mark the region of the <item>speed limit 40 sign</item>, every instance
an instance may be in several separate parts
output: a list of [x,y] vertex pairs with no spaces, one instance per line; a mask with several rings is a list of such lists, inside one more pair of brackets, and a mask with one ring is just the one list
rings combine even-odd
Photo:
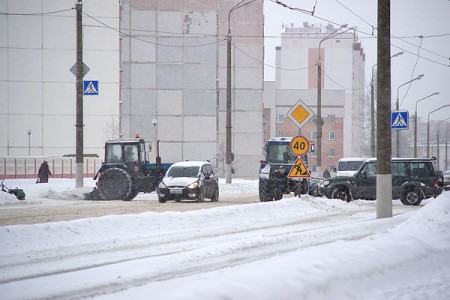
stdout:
[[291,140],[290,147],[292,153],[298,156],[301,156],[307,153],[309,150],[310,145],[308,140],[305,137],[301,136],[296,136]]

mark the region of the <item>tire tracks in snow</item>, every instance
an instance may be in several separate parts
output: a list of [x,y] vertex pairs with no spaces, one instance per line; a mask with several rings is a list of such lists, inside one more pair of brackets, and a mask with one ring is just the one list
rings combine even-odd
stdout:
[[[161,236],[142,237],[145,241],[138,239],[129,239],[113,245],[92,245],[66,255],[59,255],[58,252],[35,254],[36,258],[16,258],[16,261],[1,265],[0,289],[10,288],[20,292],[32,282],[45,286],[57,278],[67,286],[56,290],[42,291],[42,295],[33,294],[33,298],[71,298],[88,297],[104,293],[109,293],[156,281],[196,274],[264,259],[280,254],[341,240],[363,238],[373,234],[382,232],[405,220],[400,216],[391,219],[375,220],[362,217],[373,210],[373,205],[356,210],[348,211],[333,208],[334,212],[326,211],[318,215],[297,219],[276,220],[271,224],[254,224],[246,228],[215,228],[205,231],[200,231],[194,236],[185,234],[184,230],[168,233],[166,241],[161,241]],[[309,201],[324,211],[323,205],[307,198],[302,200]],[[99,270],[108,277],[95,278]],[[355,221],[360,223],[358,232],[354,233]],[[76,267],[63,268],[62,264]]]

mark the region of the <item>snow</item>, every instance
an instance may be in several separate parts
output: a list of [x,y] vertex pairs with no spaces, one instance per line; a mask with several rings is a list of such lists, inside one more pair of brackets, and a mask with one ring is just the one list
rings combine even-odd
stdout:
[[[182,212],[172,211],[101,217],[40,224],[5,226],[0,227],[1,250],[0,255],[0,294],[2,299],[82,298],[97,299],[450,299],[450,192],[445,192],[436,198],[423,201],[420,207],[407,207],[394,200],[394,218],[376,219],[376,201],[360,201],[346,202],[304,195],[274,202],[234,205]],[[77,201],[94,185],[92,181],[85,181],[86,188],[74,189],[74,180],[51,179],[49,184],[34,184],[29,180],[5,180],[7,186],[23,188],[27,195],[25,201],[20,201],[0,191],[0,210],[16,205],[44,205]],[[234,179],[232,184],[220,183],[220,195],[233,194],[244,198],[258,191],[258,181]],[[157,197],[139,195],[139,201],[157,201]]]

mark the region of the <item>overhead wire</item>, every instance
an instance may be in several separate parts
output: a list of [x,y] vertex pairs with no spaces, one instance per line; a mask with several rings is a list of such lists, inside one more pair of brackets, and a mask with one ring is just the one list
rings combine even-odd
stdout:
[[164,44],[159,42],[155,42],[149,41],[144,39],[124,32],[118,29],[114,28],[92,16],[83,11],[82,13],[97,22],[108,28],[117,32],[121,35],[141,41],[147,43],[160,46],[169,47],[190,48],[198,47],[202,47],[211,45],[219,43],[216,39],[214,42],[210,42],[202,44],[192,45],[184,45],[186,44],[180,45],[174,45]]
[[[335,22],[318,16],[316,15],[310,15],[315,18],[329,23],[334,25],[341,26],[341,24]],[[423,48],[422,49],[422,50],[433,54],[445,59],[446,60],[448,60],[448,57],[439,54],[427,49]],[[435,60],[424,57],[420,57],[434,63],[447,67],[449,67],[449,65],[435,61]],[[402,41],[412,46],[417,48],[418,46],[393,35],[391,35],[391,38],[394,38]],[[359,29],[355,29],[356,32],[363,34],[368,35],[372,37],[376,37],[375,33],[370,34]],[[276,4],[279,4],[277,0],[268,0]],[[415,56],[418,55],[410,51],[405,51]],[[391,45],[400,49],[403,49],[399,47],[392,43],[391,44]],[[301,13],[305,13],[301,10],[296,10]],[[362,17],[358,16],[358,18],[364,19]],[[363,22],[370,24],[369,22],[365,21]],[[376,28],[372,25],[369,25],[373,28]],[[352,11],[353,14],[357,14],[356,13]],[[448,34],[445,34],[441,36],[445,36]]]
[[[422,39],[423,40],[421,37],[420,45],[418,49],[417,58],[414,66],[413,67],[410,81],[408,85],[408,88],[399,106],[400,108],[403,103],[406,97],[409,92],[414,75],[415,70],[419,60],[419,56],[422,43]],[[397,96],[398,98],[398,95]]]
[[76,7],[71,7],[73,8],[60,10],[47,12],[35,13],[8,13],[0,12],[0,15],[19,16],[32,16],[47,15],[59,13],[73,10]]

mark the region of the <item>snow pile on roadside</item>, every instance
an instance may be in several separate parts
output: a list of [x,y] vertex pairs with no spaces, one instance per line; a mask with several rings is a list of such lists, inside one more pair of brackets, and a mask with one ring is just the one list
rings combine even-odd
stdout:
[[[450,199],[450,193],[444,193],[429,203],[410,218],[392,230],[362,239],[350,240],[343,240],[307,248],[263,260],[186,277],[154,282],[115,294],[96,297],[95,299],[144,299],[152,295],[152,299],[259,299],[315,299],[319,300],[334,299],[398,299],[402,300],[417,299],[450,299],[450,233],[450,223],[447,218]],[[390,218],[371,221],[379,223],[388,222]],[[409,227],[411,223],[426,225]],[[359,224],[349,225],[349,231],[354,226]],[[436,225],[425,226],[431,223]]]
[[419,213],[413,216],[407,221],[401,225],[397,228],[399,231],[406,232],[416,231],[425,233],[428,231],[445,231],[449,232],[450,222],[450,191],[444,191],[441,195],[431,201],[431,203],[422,208]]

